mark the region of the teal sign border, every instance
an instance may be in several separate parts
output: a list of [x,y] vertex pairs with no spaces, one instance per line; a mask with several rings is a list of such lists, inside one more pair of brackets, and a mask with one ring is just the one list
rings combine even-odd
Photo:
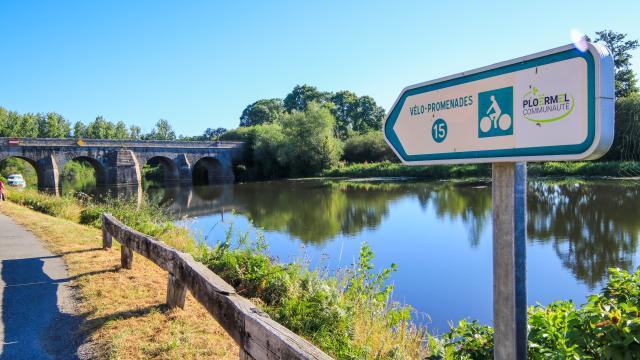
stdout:
[[[443,81],[408,90],[404,92],[389,116],[385,124],[384,134],[405,162],[418,161],[477,158],[487,158],[548,155],[567,155],[580,154],[588,150],[593,143],[595,136],[595,66],[593,56],[590,51],[582,52],[576,49],[569,50],[540,57],[522,62],[484,71],[466,76]],[[490,150],[410,155],[406,153],[393,128],[407,97],[483,79],[501,75],[578,57],[582,58],[587,62],[588,110],[588,131],[586,139],[580,144],[533,147],[510,149]]]

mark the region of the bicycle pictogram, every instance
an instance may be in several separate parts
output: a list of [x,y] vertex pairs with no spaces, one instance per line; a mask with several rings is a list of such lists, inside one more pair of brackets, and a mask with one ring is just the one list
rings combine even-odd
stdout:
[[479,137],[489,137],[511,135],[513,134],[513,87],[508,87],[479,93],[478,96]]

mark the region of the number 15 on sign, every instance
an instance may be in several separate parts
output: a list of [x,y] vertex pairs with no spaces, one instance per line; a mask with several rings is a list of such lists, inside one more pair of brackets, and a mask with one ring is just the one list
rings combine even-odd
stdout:
[[433,123],[432,128],[432,136],[433,140],[437,143],[439,143],[443,142],[446,138],[448,130],[447,129],[447,125],[445,121],[443,119],[439,118]]

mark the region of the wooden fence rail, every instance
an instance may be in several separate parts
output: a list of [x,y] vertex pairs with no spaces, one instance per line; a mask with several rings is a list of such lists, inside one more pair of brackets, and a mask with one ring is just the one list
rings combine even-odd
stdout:
[[123,268],[132,269],[133,251],[147,258],[163,269],[168,272],[167,306],[184,308],[186,292],[187,288],[197,301],[202,304],[236,342],[240,348],[240,359],[270,360],[275,359],[332,359],[328,355],[307,341],[271,319],[247,299],[237,294],[234,288],[202,264],[194,260],[191,255],[176,250],[149,236],[134,230],[121,223],[111,215],[106,213],[102,215],[103,223],[103,248],[110,248],[114,237],[121,245],[121,263]]

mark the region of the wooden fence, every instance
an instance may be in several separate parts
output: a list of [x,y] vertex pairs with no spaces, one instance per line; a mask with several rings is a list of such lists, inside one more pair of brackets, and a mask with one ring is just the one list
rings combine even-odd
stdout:
[[240,347],[240,359],[270,360],[275,359],[332,359],[328,355],[307,341],[271,319],[247,299],[237,294],[234,288],[202,264],[194,260],[191,255],[178,251],[155,239],[132,229],[123,224],[109,214],[103,214],[103,249],[111,248],[113,237],[121,244],[121,264],[123,268],[132,269],[133,252],[138,253],[168,272],[167,305],[172,308],[177,307],[184,308],[186,292],[187,288],[197,301],[204,306]]

